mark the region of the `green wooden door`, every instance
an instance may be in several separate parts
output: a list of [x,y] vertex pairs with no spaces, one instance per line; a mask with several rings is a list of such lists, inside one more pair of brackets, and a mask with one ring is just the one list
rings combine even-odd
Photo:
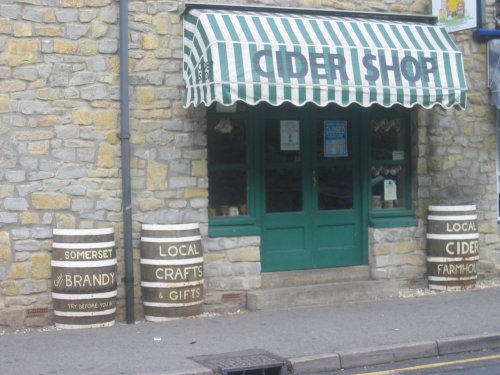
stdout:
[[361,197],[359,120],[354,112],[343,110],[334,114],[319,110],[304,110],[291,114],[278,113],[261,115],[258,125],[258,136],[262,150],[256,154],[260,155],[261,183],[262,235],[261,246],[263,271],[274,271],[349,266],[365,263],[366,224],[363,224]]

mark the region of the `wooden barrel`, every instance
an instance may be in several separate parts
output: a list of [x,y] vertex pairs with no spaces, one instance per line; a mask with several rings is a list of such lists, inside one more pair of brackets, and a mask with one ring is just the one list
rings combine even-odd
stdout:
[[52,247],[52,292],[54,311],[54,318],[56,327],[71,329],[112,326],[115,322],[117,287],[117,262],[113,228],[105,228],[101,229],[53,229],[54,237]]
[[427,248],[427,261],[429,289],[438,290],[461,290],[474,288],[477,278],[477,269],[479,257],[479,239],[476,209],[476,205],[458,205],[456,206],[430,206],[428,213]]
[[198,315],[202,312],[203,296],[203,258],[199,225],[195,223],[189,224],[155,225],[143,224],[141,238],[141,287],[145,318],[149,321],[161,321],[174,318]]

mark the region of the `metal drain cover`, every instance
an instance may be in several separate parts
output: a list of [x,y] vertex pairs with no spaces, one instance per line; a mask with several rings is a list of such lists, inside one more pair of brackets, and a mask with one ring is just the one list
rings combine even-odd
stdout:
[[190,357],[193,360],[200,364],[213,370],[217,373],[228,374],[235,372],[263,369],[268,369],[273,368],[278,370],[278,374],[283,375],[287,374],[286,360],[272,353],[262,350],[254,349],[244,351],[232,352],[213,355],[209,355]]

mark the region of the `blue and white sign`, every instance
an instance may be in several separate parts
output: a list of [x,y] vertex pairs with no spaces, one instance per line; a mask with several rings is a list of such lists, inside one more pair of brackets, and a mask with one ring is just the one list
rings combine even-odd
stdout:
[[324,122],[324,157],[348,157],[348,145],[347,122],[346,120],[328,120]]

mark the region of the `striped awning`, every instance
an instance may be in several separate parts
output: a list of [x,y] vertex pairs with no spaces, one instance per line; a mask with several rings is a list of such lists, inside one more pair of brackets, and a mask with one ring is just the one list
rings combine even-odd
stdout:
[[408,107],[419,105],[428,108],[437,105],[447,108],[455,106],[465,108],[467,87],[463,65],[462,55],[444,28],[420,23],[400,23],[391,21],[345,18],[329,16],[214,9],[192,9],[183,17],[184,41],[183,74],[186,85],[185,107],[216,102],[227,105],[242,101],[252,105],[264,101],[276,106],[287,101],[299,106],[311,102],[323,107],[332,101],[344,107],[354,103],[367,107],[375,103],[388,107],[398,104]]

